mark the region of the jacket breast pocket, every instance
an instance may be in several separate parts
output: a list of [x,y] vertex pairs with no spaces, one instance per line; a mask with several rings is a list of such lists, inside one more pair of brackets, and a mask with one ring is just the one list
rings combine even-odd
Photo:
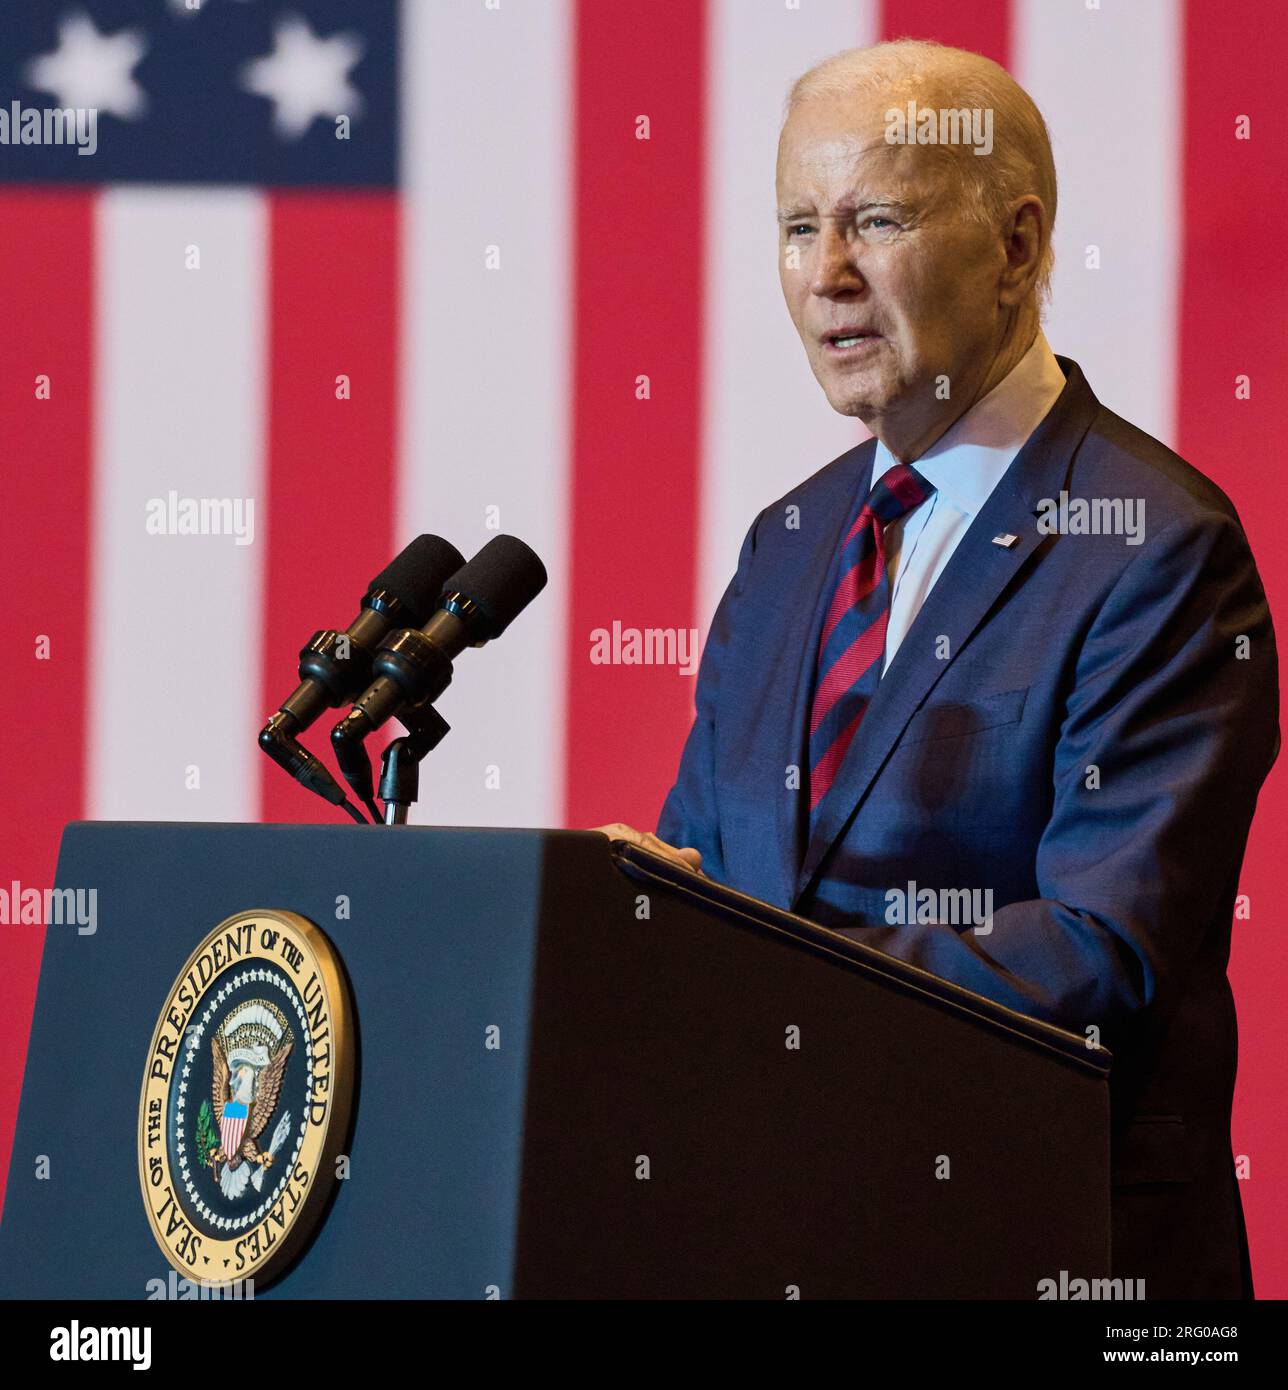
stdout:
[[991,695],[967,702],[938,701],[924,706],[907,725],[901,743],[906,744],[958,737],[1019,722],[1022,716],[1029,688],[1025,688]]

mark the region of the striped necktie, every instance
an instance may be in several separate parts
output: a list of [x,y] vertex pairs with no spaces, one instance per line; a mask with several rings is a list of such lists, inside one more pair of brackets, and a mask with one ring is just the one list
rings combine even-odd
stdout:
[[838,582],[820,635],[811,712],[809,745],[811,826],[856,733],[881,676],[890,602],[883,538],[883,527],[915,508],[936,489],[910,465],[896,464],[877,481],[843,543]]

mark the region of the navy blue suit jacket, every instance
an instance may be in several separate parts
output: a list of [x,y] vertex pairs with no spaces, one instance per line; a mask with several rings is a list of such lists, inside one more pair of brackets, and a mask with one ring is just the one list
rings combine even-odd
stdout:
[[[1266,598],[1234,507],[1219,489],[1170,450],[1100,405],[1075,362],[1059,357],[1067,384],[957,546],[882,679],[811,836],[808,828],[806,737],[813,664],[843,532],[872,484],[873,440],[846,452],[758,515],[706,641],[696,692],[696,718],[657,828],[664,841],[701,850],[704,873],[1034,1016],[1083,1034],[1092,1027],[1115,1056],[1111,1078],[1114,1274],[1146,1280],[1147,1297],[1249,1294],[1244,1228],[1228,1138],[1237,1049],[1233,1003],[1225,973],[1240,865],[1258,791],[1278,749],[1277,660]],[[1074,499],[1128,498],[1144,504],[1144,543],[1129,546],[1122,535],[1046,534],[1037,521],[1043,503],[1065,491]],[[891,926],[886,894],[914,882],[919,889],[992,891],[991,932],[939,920]]]

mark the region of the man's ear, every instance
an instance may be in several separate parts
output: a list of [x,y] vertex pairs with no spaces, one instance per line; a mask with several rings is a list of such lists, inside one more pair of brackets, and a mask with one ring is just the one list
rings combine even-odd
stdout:
[[1025,301],[1034,291],[1040,270],[1043,252],[1048,233],[1045,208],[1038,196],[1030,194],[1016,200],[1009,213],[1003,229],[1003,238],[1007,259],[999,284],[999,297],[1004,304],[1017,305]]

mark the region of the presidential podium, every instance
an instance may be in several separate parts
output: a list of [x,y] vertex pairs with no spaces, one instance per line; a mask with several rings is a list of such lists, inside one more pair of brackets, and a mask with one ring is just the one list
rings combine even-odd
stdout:
[[257,1298],[1035,1298],[1042,1278],[1110,1276],[1108,1054],[878,952],[594,832],[492,829],[76,823],[63,832],[58,886],[97,889],[97,931],[52,925],[47,932],[0,1238],[0,1293],[8,1297],[137,1298],[168,1269],[143,1210],[136,1141],[142,1076],[159,1010],[196,943],[223,919],[250,909],[287,909],[321,927],[344,961],[356,1020],[355,1084],[341,1179],[303,1254]]

